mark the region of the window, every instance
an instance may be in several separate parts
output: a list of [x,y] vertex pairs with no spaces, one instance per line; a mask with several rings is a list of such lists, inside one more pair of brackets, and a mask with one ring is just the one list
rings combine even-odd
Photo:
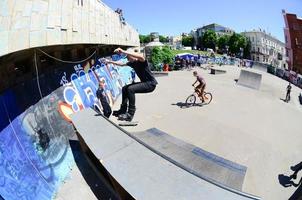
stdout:
[[258,46],[258,54],[260,52],[260,48]]

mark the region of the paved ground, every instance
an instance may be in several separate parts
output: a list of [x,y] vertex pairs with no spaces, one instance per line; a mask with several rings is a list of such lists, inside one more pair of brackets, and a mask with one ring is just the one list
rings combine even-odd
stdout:
[[[139,120],[140,124],[136,127],[125,127],[130,131],[141,131],[155,127],[183,140],[234,162],[247,166],[247,172],[243,186],[243,191],[259,196],[265,199],[287,199],[294,193],[297,188],[291,187],[285,188],[280,185],[278,179],[279,174],[288,175],[292,173],[290,167],[302,161],[301,155],[302,139],[301,141],[302,127],[301,123],[302,108],[299,104],[298,97],[299,88],[293,87],[291,103],[284,103],[280,98],[285,98],[285,89],[288,83],[270,74],[263,73],[261,89],[256,90],[236,85],[234,80],[239,77],[240,69],[233,66],[224,66],[223,69],[227,70],[227,74],[212,75],[207,71],[199,68],[197,69],[205,78],[207,82],[207,90],[212,92],[214,99],[210,105],[185,108],[180,108],[177,104],[184,102],[186,98],[193,90],[191,85],[194,81],[191,71],[179,71],[170,73],[168,77],[162,77],[158,78],[159,85],[154,93],[142,95],[137,95],[137,112],[134,120]],[[114,109],[119,108],[120,98]]]
[[118,199],[115,194],[114,195],[105,183],[104,184],[103,178],[97,175],[92,167],[90,166],[81,150],[79,142],[75,136],[74,140],[70,140],[70,145],[73,153],[75,164],[72,169],[69,176],[65,181],[59,188],[59,190],[56,195],[54,199],[59,200],[92,200],[102,199],[103,200],[116,200]]

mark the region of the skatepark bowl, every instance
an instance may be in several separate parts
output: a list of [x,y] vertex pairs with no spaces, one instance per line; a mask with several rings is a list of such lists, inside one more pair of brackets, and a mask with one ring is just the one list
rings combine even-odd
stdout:
[[[137,126],[117,127],[118,122],[113,116],[108,120],[95,112],[95,108],[101,110],[100,105],[95,96],[98,80],[104,79],[106,83],[106,93],[113,110],[118,109],[121,100],[120,95],[122,86],[133,81],[130,68],[118,68],[112,65],[106,66],[96,57],[74,65],[53,63],[54,69],[44,72],[39,67],[31,68],[33,76],[1,93],[0,100],[1,126],[0,145],[1,159],[0,190],[1,198],[8,199],[144,199],[286,199],[296,197],[301,193],[301,187],[282,187],[279,177],[285,177],[293,173],[289,167],[301,162],[301,118],[302,110],[298,100],[299,89],[293,86],[291,102],[287,103],[280,100],[284,95],[287,82],[264,72],[253,69],[241,69],[234,66],[221,66],[216,68],[224,72],[213,75],[207,70],[195,68],[207,81],[207,91],[211,91],[214,98],[210,105],[186,107],[174,106],[181,104],[192,91],[191,84],[195,81],[191,71],[177,71],[166,74],[157,74],[158,85],[154,93],[136,95],[137,109],[134,120],[139,122]],[[233,79],[239,79],[237,84]]]

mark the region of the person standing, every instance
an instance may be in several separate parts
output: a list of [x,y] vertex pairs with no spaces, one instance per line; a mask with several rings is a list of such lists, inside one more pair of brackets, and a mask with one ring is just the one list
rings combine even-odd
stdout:
[[290,95],[292,87],[290,81],[287,87],[287,91],[285,101],[286,102],[288,103],[290,100]]
[[105,88],[104,81],[100,81],[99,83],[99,87],[97,91],[96,90],[96,95],[97,97],[100,101],[103,108],[103,113],[105,117],[109,118],[112,112],[111,108],[107,100],[105,92]]
[[105,61],[118,66],[129,66],[134,69],[135,72],[141,82],[132,83],[123,87],[122,90],[122,102],[119,110],[113,112],[114,117],[115,115],[119,120],[124,121],[132,121],[136,110],[135,101],[135,93],[150,93],[154,91],[158,83],[151,72],[150,68],[146,59],[141,54],[129,52],[124,50],[118,47],[114,52],[120,54],[125,54],[129,62],[125,63],[112,61]]

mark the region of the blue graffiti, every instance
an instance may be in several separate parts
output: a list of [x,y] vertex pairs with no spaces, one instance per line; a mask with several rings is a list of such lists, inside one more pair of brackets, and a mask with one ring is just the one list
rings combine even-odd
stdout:
[[133,82],[133,73],[131,68],[127,67],[122,70],[120,70],[116,67],[112,65],[106,65],[100,62],[102,60],[98,60],[94,66],[93,66],[85,72],[82,67],[77,65],[75,68],[76,72],[70,75],[71,85],[65,85],[64,96],[66,103],[72,106],[73,111],[77,112],[82,108],[80,107],[87,108],[95,105],[100,106],[98,100],[96,96],[96,92],[98,88],[98,83],[101,79],[105,81],[105,89],[107,97],[109,102],[114,101],[117,99],[121,92],[121,88],[126,84]]

